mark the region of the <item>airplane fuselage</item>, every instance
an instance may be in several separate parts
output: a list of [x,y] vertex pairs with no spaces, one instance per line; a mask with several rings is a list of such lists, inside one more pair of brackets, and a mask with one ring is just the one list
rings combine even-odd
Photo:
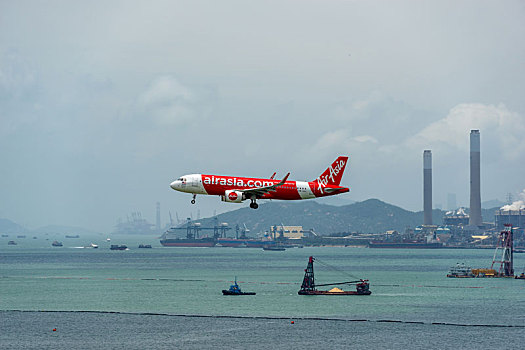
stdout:
[[[270,179],[240,177],[202,174],[191,174],[180,177],[186,181],[178,180],[172,182],[171,187],[175,190],[188,193],[207,195],[216,195],[223,196],[227,191],[244,190],[254,188],[270,186],[278,184],[280,180]],[[277,187],[274,191],[263,194],[256,198],[261,199],[300,200],[334,195],[347,192],[350,190],[344,187],[331,185],[324,185],[315,182],[297,181],[286,181],[282,185]]]
[[221,197],[222,201],[234,203],[240,203],[245,200],[251,200],[250,207],[257,209],[256,199],[298,200],[335,195],[348,192],[348,188],[339,185],[347,163],[348,157],[344,156],[339,156],[315,181],[287,181],[289,173],[281,180],[274,179],[275,172],[271,179],[241,177],[201,174],[193,174],[185,175],[174,181],[169,186],[175,190],[193,194],[192,204],[194,204],[196,195],[217,195]]

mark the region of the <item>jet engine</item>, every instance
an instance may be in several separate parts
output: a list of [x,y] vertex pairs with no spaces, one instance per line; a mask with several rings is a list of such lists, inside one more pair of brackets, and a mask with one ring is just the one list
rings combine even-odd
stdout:
[[234,190],[227,190],[224,195],[221,196],[221,200],[225,202],[240,203],[245,200],[246,200],[246,198],[243,192],[238,191]]

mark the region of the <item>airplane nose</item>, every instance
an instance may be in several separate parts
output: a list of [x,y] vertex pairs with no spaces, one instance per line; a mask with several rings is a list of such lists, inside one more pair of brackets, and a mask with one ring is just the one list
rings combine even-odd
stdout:
[[177,181],[173,181],[170,185],[171,188],[175,190],[177,189]]

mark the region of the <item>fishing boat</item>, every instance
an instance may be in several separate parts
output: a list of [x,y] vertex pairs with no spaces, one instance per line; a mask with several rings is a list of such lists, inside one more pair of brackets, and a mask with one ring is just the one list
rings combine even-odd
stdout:
[[223,295],[256,295],[256,293],[254,292],[242,292],[241,289],[237,283],[236,278],[235,276],[235,279],[234,284],[232,284],[228,290],[222,290]]
[[[342,282],[321,284],[315,284],[313,264],[314,260],[314,257],[310,256],[301,287],[301,288],[298,292],[299,295],[369,295],[372,293],[369,289],[369,281],[367,280],[361,279],[353,281]],[[325,286],[344,285],[344,284],[351,285],[356,285],[356,291],[345,291],[339,288],[335,287],[330,290],[326,291],[317,290],[317,287]]]

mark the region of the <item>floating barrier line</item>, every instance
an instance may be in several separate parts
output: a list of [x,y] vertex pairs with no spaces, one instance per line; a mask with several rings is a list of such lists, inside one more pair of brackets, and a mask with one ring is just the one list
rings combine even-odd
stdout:
[[[72,276],[0,276],[3,279],[53,279],[76,280],[97,280],[120,281],[156,281],[179,282],[209,282],[232,283],[234,282],[231,280],[215,280],[193,279],[160,278],[126,278],[104,277],[94,277]],[[507,289],[510,287],[502,286],[451,286],[427,285],[405,284],[381,284],[371,283],[371,287],[391,287],[414,288],[432,288],[455,289]],[[267,284],[284,285],[299,285],[302,283],[296,282],[267,282],[263,281],[259,282],[249,281],[238,281],[239,283],[252,284],[259,284],[263,285]],[[523,285],[520,289],[525,289]]]
[[512,325],[490,324],[469,324],[446,322],[435,322],[409,321],[385,319],[374,320],[368,319],[350,319],[342,318],[320,317],[291,317],[269,316],[253,316],[231,315],[213,315],[191,314],[179,314],[148,312],[134,312],[112,311],[88,310],[27,310],[0,310],[0,312],[40,313],[77,313],[100,314],[114,314],[125,315],[148,316],[199,318],[232,319],[274,320],[287,320],[324,321],[347,322],[378,323],[416,324],[421,325],[443,326],[464,327],[495,328],[525,328],[525,325]]

